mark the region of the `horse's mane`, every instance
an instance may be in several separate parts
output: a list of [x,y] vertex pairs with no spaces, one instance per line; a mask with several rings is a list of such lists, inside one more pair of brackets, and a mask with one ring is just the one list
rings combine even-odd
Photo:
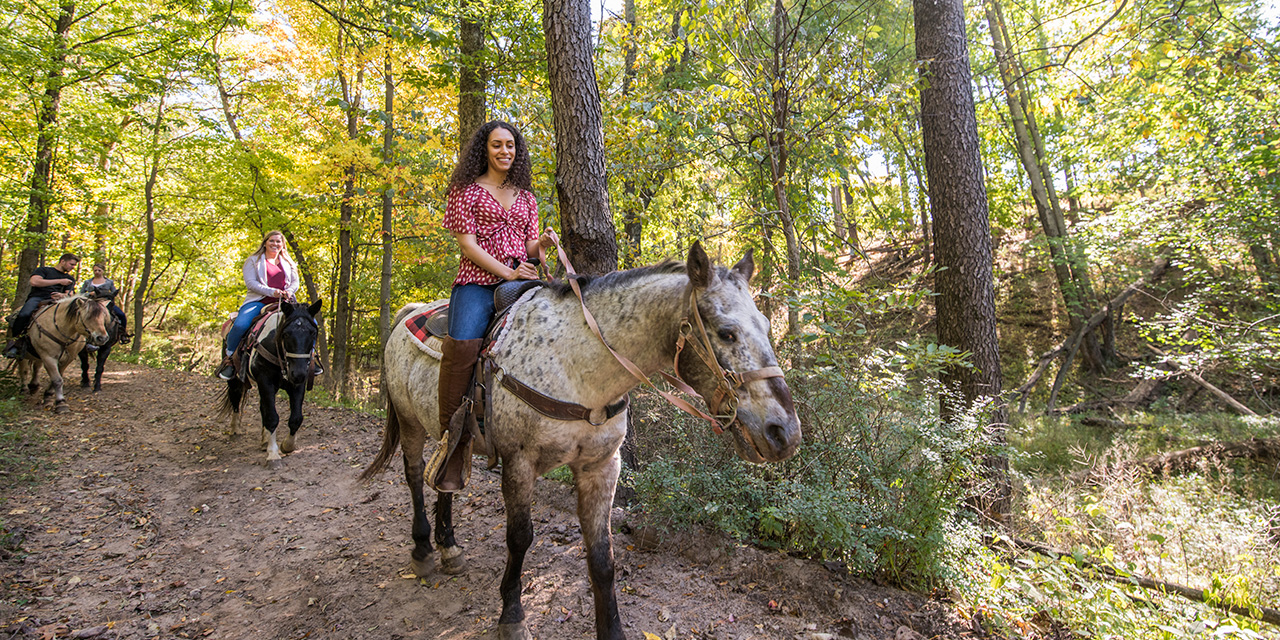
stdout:
[[[623,287],[642,279],[655,276],[677,274],[684,274],[686,270],[686,263],[675,260],[667,260],[657,264],[612,272],[599,276],[578,276],[577,281],[584,294],[589,292],[609,290]],[[567,279],[548,282],[548,289],[558,297],[573,295],[571,285]]]
[[86,294],[81,293],[70,296],[68,296],[54,303],[59,305],[70,304],[77,300],[81,300],[87,303],[86,309],[89,318],[93,319],[99,316],[107,313],[104,306],[96,303],[96,299],[91,298]]

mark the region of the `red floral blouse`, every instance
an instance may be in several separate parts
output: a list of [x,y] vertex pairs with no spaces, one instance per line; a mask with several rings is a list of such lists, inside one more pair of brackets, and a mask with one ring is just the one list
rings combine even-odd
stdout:
[[[479,184],[473,183],[449,194],[442,226],[454,233],[476,235],[477,245],[500,262],[514,268],[519,261],[528,261],[526,241],[538,238],[539,226],[536,200],[532,192],[521,190],[509,210],[504,210],[492,194]],[[496,284],[504,279],[486,271],[462,255],[459,269],[453,285],[476,284]]]

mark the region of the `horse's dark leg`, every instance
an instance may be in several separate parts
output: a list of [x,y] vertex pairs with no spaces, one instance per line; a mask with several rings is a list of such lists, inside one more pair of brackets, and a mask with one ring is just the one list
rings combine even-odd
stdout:
[[525,556],[534,539],[531,517],[531,506],[535,476],[528,462],[521,460],[504,460],[502,486],[507,522],[506,536],[508,549],[508,561],[500,587],[503,604],[498,630],[500,640],[531,640],[531,636],[524,623],[525,617],[521,601],[521,574]]
[[431,556],[434,550],[431,543],[431,525],[427,518],[425,510],[424,487],[425,461],[423,457],[425,442],[425,432],[421,425],[400,420],[398,413],[393,402],[388,401],[387,414],[387,430],[396,429],[399,433],[406,480],[410,491],[413,509],[412,524],[412,538],[414,542],[414,548],[411,553],[411,569],[416,576],[423,577],[431,575],[434,569]]
[[463,551],[456,543],[452,518],[453,492],[437,493],[435,512],[436,527],[435,540],[440,549],[441,557],[441,568],[443,573],[454,575],[464,573],[467,569],[467,564]]
[[613,500],[620,468],[620,456],[615,452],[614,456],[603,462],[587,465],[575,470],[575,476],[578,499],[578,513],[586,554],[594,601],[596,634],[597,640],[624,640],[616,599],[614,584],[615,570],[611,542],[610,519]]
[[283,462],[279,446],[276,439],[276,431],[280,420],[275,405],[275,398],[277,391],[276,381],[259,379],[256,380],[260,396],[260,409],[266,449],[268,469],[277,470],[283,467]]
[[290,401],[290,415],[288,423],[289,433],[280,445],[281,451],[285,453],[292,453],[295,449],[295,436],[303,421],[303,402],[306,390],[305,383],[297,385],[292,385],[286,382],[286,388]]
[[109,346],[100,348],[97,352],[97,357],[93,387],[95,393],[101,391],[101,381],[107,359],[108,359],[112,348]]
[[86,349],[82,349],[78,355],[81,365],[82,375],[80,385],[83,388],[87,388],[90,386],[90,382],[88,374],[89,366],[88,357],[88,353]]

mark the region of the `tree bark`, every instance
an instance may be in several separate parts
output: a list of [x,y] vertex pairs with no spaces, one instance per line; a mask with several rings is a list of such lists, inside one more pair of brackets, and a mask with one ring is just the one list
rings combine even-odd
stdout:
[[607,190],[601,108],[593,57],[590,0],[544,0],[543,22],[548,56],[548,74],[556,142],[556,190],[562,226],[561,235],[565,250],[579,273],[598,274],[616,270],[618,263],[616,231],[611,215]]
[[[951,367],[939,377],[944,387],[958,392],[965,405],[959,406],[943,397],[941,410],[945,419],[958,415],[980,397],[997,398],[989,428],[997,445],[1004,443],[1005,409],[999,402],[1002,382],[996,329],[991,237],[965,33],[963,0],[915,0],[913,4],[918,65],[925,87],[921,92],[921,124],[937,265],[942,268],[936,273],[938,342],[972,354],[972,368]],[[983,510],[999,518],[1008,513],[1010,490],[1007,459],[993,455],[984,461],[987,479],[994,484],[991,493],[979,497]]]
[[[387,185],[382,194],[381,246],[382,252],[380,284],[379,325],[379,344],[385,345],[390,334],[391,322],[391,292],[393,249],[393,224],[394,200],[391,186]],[[395,88],[390,50],[390,42],[388,40],[384,63],[384,124],[382,158],[385,169],[390,169],[395,163],[393,143],[394,128],[393,122]],[[380,366],[379,394],[384,402],[386,397],[384,368]],[[382,358],[382,349],[378,356]]]
[[161,144],[161,131],[167,90],[162,89],[153,124],[151,168],[144,189],[145,210],[144,215],[144,223],[146,231],[146,239],[144,245],[142,273],[133,297],[134,314],[133,321],[134,332],[131,347],[131,353],[136,354],[140,353],[143,331],[143,320],[147,291],[150,285],[155,237],[154,191],[158,176],[158,167],[162,153]]
[[64,78],[64,69],[68,55],[67,36],[75,20],[76,2],[62,2],[54,28],[54,46],[45,81],[45,92],[39,104],[35,155],[31,177],[25,239],[19,255],[15,304],[24,303],[30,291],[30,275],[39,265],[43,256],[53,195],[51,191],[54,157],[58,139],[57,129]]
[[[340,206],[340,215],[338,241],[339,264],[338,279],[335,298],[333,358],[332,362],[334,391],[339,398],[347,398],[350,394],[350,346],[353,316],[350,298],[350,285],[353,267],[353,252],[351,230],[355,208],[356,186],[356,168],[349,165],[344,171],[343,196]],[[348,106],[346,110],[346,132],[350,140],[356,140],[359,135],[359,111],[361,103],[364,69],[362,63],[359,63],[353,83],[347,76],[343,68],[339,66],[337,73],[344,101]]]
[[486,25],[475,15],[483,9],[483,4],[477,0],[459,0],[459,14],[460,54],[458,88],[459,93],[458,112],[459,152],[475,131],[487,121],[486,91],[488,80],[488,72],[482,60],[485,49]]

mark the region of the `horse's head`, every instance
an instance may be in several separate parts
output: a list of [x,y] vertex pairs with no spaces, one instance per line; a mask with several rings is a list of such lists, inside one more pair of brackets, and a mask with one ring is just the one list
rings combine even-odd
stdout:
[[725,416],[720,421],[733,435],[734,447],[743,459],[757,463],[785,460],[794,454],[801,441],[800,421],[770,341],[769,322],[756,307],[747,285],[755,269],[751,250],[730,269],[712,264],[699,242],[690,251],[686,266],[689,282],[688,325],[683,327],[685,347],[678,359],[678,375],[707,400],[711,413]]
[[284,374],[291,384],[297,385],[305,383],[310,369],[311,357],[315,347],[318,335],[318,319],[323,300],[317,300],[309,306],[295,305],[282,300],[280,307],[282,318],[277,330],[280,343]]
[[106,306],[106,301],[81,295],[69,298],[70,311],[77,319],[79,325],[83,328],[82,332],[88,343],[97,346],[101,346],[107,343],[110,338],[111,318]]

